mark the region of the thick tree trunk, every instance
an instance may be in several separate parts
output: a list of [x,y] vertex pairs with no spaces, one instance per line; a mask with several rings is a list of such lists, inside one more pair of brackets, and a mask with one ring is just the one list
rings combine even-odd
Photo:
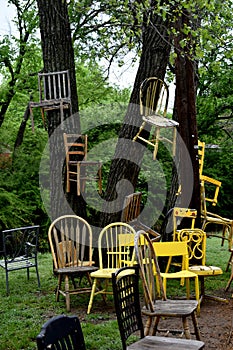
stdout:
[[75,73],[75,68],[74,53],[72,45],[70,26],[66,1],[60,0],[38,0],[37,3],[39,11],[41,39],[43,54],[44,72],[54,72],[58,71],[69,70],[70,76],[71,90],[72,118],[65,109],[64,114],[65,123],[61,126],[61,116],[59,110],[52,110],[47,112],[47,122],[49,139],[50,155],[50,191],[51,199],[50,216],[52,220],[60,215],[75,212],[81,216],[86,217],[85,203],[82,197],[77,197],[75,187],[70,195],[65,193],[65,184],[63,183],[64,175],[64,171],[63,167],[65,158],[63,139],[63,132],[74,133],[80,133],[80,122],[78,112],[78,100]]
[[[181,30],[185,23],[188,27],[190,25],[189,20],[190,14],[184,10],[182,15],[177,21],[176,29],[179,34],[174,41],[175,48],[177,56],[175,64],[176,87],[175,94],[175,100],[173,116],[179,123],[178,131],[179,131],[176,156],[176,167],[174,168],[172,181],[171,192],[168,199],[168,213],[171,213],[171,209],[175,206],[193,208],[197,209],[199,216],[200,210],[200,193],[199,170],[198,155],[197,150],[198,138],[196,116],[196,82],[195,80],[197,67],[195,61],[192,59],[191,52],[194,48],[191,35],[187,36]],[[167,225],[164,225],[162,235],[167,239],[171,239],[170,235],[172,232],[171,216],[167,216]],[[183,49],[180,44],[185,39],[188,45]],[[178,187],[180,189],[178,197],[177,194]],[[185,225],[185,220],[183,224]]]
[[[145,78],[153,76],[164,79],[169,58],[170,50],[169,37],[167,31],[168,23],[164,22],[160,16],[153,16],[149,22],[146,18],[143,30],[142,37],[143,42],[141,58],[129,104],[122,128],[119,135],[119,140],[116,149],[114,158],[112,161],[106,190],[105,201],[101,223],[101,227],[111,222],[120,220],[123,201],[126,195],[134,191],[137,181],[144,152],[146,147],[141,143],[132,141],[133,138],[142,122],[142,119],[139,113],[139,89],[140,85]],[[149,128],[146,133],[149,137]]]

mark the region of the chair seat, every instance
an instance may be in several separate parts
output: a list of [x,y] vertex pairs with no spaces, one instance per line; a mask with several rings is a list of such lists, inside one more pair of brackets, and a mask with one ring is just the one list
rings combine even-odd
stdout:
[[[107,269],[107,268],[105,269],[98,269],[98,270],[91,273],[90,276],[93,278],[104,278],[111,279],[113,273],[114,273],[119,269],[117,268]],[[120,273],[119,276],[120,277],[125,276],[123,275],[129,274],[129,271],[125,272],[124,271]],[[133,274],[133,269],[132,272]]]
[[54,273],[63,274],[76,274],[80,272],[82,273],[89,272],[91,273],[99,269],[97,268],[99,267],[91,266],[76,266],[78,267],[73,266],[71,267],[66,267],[62,268],[54,269]]
[[197,276],[198,275],[194,272],[187,270],[181,270],[183,271],[179,271],[172,273],[161,273],[161,276],[164,278],[168,278],[169,280],[169,278],[173,279],[174,278],[190,278],[194,277],[193,278]]
[[153,314],[155,316],[166,316],[168,317],[187,316],[191,315],[197,308],[198,305],[198,301],[194,300],[156,300],[156,301],[154,305],[154,310],[152,311],[149,310],[145,307],[142,308],[142,313],[145,315],[149,315]]
[[152,350],[150,349],[157,350],[171,350],[169,349],[176,350],[194,350],[203,349],[204,347],[204,342],[195,340],[185,339],[169,338],[157,336],[147,336],[134,343],[126,348],[129,350]]
[[189,267],[189,270],[197,274],[198,275],[219,275],[223,273],[222,269],[218,267],[214,266],[212,266],[194,265]]
[[149,124],[159,127],[167,128],[170,127],[174,127],[179,125],[179,123],[173,120],[169,119],[157,114],[153,115],[145,116],[142,117],[143,121],[144,121]]

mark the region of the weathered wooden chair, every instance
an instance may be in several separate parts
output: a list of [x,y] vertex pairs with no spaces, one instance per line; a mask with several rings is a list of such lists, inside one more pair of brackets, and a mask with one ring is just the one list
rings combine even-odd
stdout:
[[[166,298],[163,286],[161,274],[153,244],[147,234],[143,231],[138,231],[135,238],[135,248],[137,261],[140,267],[140,276],[141,276],[144,294],[144,300],[145,304],[141,313],[147,317],[147,321],[145,327],[145,335],[152,334],[150,335],[155,335],[158,330],[159,320],[164,317],[168,318],[173,317],[182,319],[183,329],[184,334],[187,339],[191,339],[191,336],[188,322],[188,318],[191,317],[196,337],[200,341],[200,333],[197,321],[196,313],[198,305],[198,300],[170,300]],[[157,298],[155,276],[160,289],[160,299]]]
[[[67,311],[70,311],[70,295],[86,293],[90,293],[92,288],[92,282],[90,276],[91,272],[98,270],[98,267],[93,266],[92,255],[92,231],[90,225],[82,218],[75,215],[65,215],[58,218],[52,222],[49,228],[48,235],[53,261],[54,273],[58,278],[58,284],[56,290],[56,301],[58,301],[60,294],[64,296],[66,300],[66,305]],[[87,278],[88,285],[81,283],[84,276]],[[78,286],[76,285],[75,278],[79,278],[80,282]],[[72,280],[73,288],[70,290],[69,280]],[[65,282],[64,288],[62,288],[62,282]]]
[[27,277],[29,280],[29,273],[31,268],[35,268],[37,276],[38,287],[40,288],[40,281],[38,267],[37,255],[38,249],[39,227],[38,225],[33,226],[23,227],[5,230],[1,231],[0,256],[0,266],[5,270],[6,278],[6,291],[9,296],[9,272],[14,271],[25,269],[27,270]]
[[37,349],[40,350],[58,349],[61,350],[86,350],[84,338],[80,322],[77,316],[73,316],[59,315],[60,316],[55,316],[46,322],[42,327],[41,332],[37,335],[36,339],[37,343]]
[[46,125],[44,112],[51,110],[60,110],[61,118],[61,124],[64,119],[64,109],[68,109],[70,111],[70,115],[72,114],[71,95],[70,81],[69,70],[54,72],[43,73],[39,73],[38,76],[39,100],[39,102],[35,102],[31,101],[29,104],[30,113],[33,119],[33,113],[32,108],[40,108],[44,125]]
[[75,134],[70,134],[64,133],[63,136],[64,140],[64,144],[66,155],[66,191],[70,193],[70,188],[71,182],[77,182],[77,195],[80,196],[81,192],[84,192],[85,188],[86,181],[97,181],[98,185],[99,193],[102,193],[102,161],[92,161],[87,160],[88,144],[88,139],[87,135]]
[[121,221],[124,222],[128,223],[136,230],[134,231],[142,230],[146,231],[154,241],[159,241],[161,237],[161,235],[143,223],[141,222],[140,217],[141,203],[142,193],[140,192],[136,192],[126,196],[124,200],[122,213],[121,217]]
[[[151,336],[145,336],[142,319],[139,295],[139,271],[138,266],[133,266],[135,267],[121,268],[112,274],[112,283],[115,307],[122,345],[122,350],[166,350],[170,349],[177,350],[198,350],[204,348],[204,344],[202,341],[186,339],[180,339],[167,337]],[[134,333],[138,335],[139,330],[139,339],[128,345],[127,339]]]
[[[92,308],[93,302],[95,296],[101,294],[105,301],[107,295],[113,295],[111,284],[112,273],[121,267],[131,265],[134,263],[134,257],[133,252],[129,257],[129,250],[125,247],[132,241],[131,237],[135,235],[136,233],[132,226],[126,223],[120,222],[116,222],[110,224],[103,228],[99,235],[98,242],[99,264],[99,269],[91,274],[93,281],[92,291],[90,297],[87,313],[89,314]],[[126,240],[124,240],[124,235],[126,235]]]
[[[159,141],[165,141],[172,144],[173,154],[175,154],[176,144],[176,128],[179,124],[175,121],[167,118],[166,119],[169,94],[168,87],[164,81],[156,77],[149,77],[143,81],[140,87],[140,112],[143,121],[137,133],[133,139],[134,142],[138,139],[143,141],[153,147],[153,159],[156,159],[159,143]],[[152,139],[147,139],[143,136],[143,132],[147,123],[149,126],[155,128]],[[173,129],[173,140],[171,140],[166,137],[161,135],[161,131],[162,127],[166,129],[171,128]]]

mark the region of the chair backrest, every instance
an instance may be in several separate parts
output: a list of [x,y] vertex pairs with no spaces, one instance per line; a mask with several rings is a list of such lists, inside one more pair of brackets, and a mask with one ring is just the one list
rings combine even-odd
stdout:
[[132,267],[125,267],[118,270],[112,276],[112,285],[114,298],[115,308],[122,344],[123,350],[127,350],[127,346],[126,342],[130,335],[131,335],[137,331],[140,331],[140,337],[143,338],[144,336],[144,331],[141,314],[141,310],[139,294],[139,269],[137,265]]
[[167,113],[167,110],[169,94],[168,87],[164,81],[156,77],[149,77],[143,81],[140,87],[140,114],[144,116],[148,116],[154,114],[158,114],[165,117]]
[[71,161],[80,161],[84,160],[84,162],[87,158],[87,144],[88,140],[87,139],[87,135],[77,134],[70,134],[64,133],[63,135],[65,151],[66,153],[66,163],[68,167]]
[[190,266],[193,263],[204,266],[206,263],[206,234],[203,230],[196,228],[194,229],[184,229],[180,230],[177,234],[177,237],[178,241],[184,241],[187,243],[188,247],[188,252],[189,262]]
[[205,142],[203,142],[199,140],[198,141],[198,151],[199,167],[199,175],[202,175],[203,173],[204,160],[205,150]]
[[25,257],[27,256],[27,260],[34,260],[37,255],[38,246],[39,230],[39,225],[34,226],[30,226],[4,230],[1,233],[1,237],[2,241],[0,244],[0,256],[3,255],[5,262],[5,267],[10,264],[14,264],[16,270],[17,268],[17,261],[20,262],[18,259],[20,257],[24,257],[26,266],[26,261]]
[[54,268],[56,269],[64,267],[92,265],[92,231],[90,226],[87,221],[82,218],[75,215],[65,215],[58,218],[52,222],[49,228],[48,235],[51,251],[53,258],[54,264]]
[[45,323],[42,328],[40,334],[36,337],[37,345],[37,350],[57,350],[55,349],[64,350],[86,350],[83,334],[79,320],[77,316],[72,316],[60,315],[54,317]]
[[176,233],[181,222],[184,218],[189,220],[190,223],[188,228],[194,228],[197,215],[197,210],[195,209],[184,208],[174,207],[173,210],[173,240],[176,240]]
[[181,257],[181,263],[182,270],[186,270],[188,269],[189,261],[188,249],[187,242],[185,241],[173,241],[171,242],[153,242],[153,247],[156,253],[157,258],[158,257],[166,257],[170,258],[170,259],[165,272],[168,272],[169,268],[172,258],[179,257]]
[[141,202],[142,194],[141,192],[135,192],[125,197],[123,205],[123,209],[121,217],[121,221],[123,222],[127,222],[128,223],[136,219],[140,214],[140,206]]
[[44,73],[39,73],[38,76],[39,93],[40,97],[40,102],[46,101],[57,100],[61,100],[63,99],[70,100],[71,96],[70,82],[69,71],[67,70],[65,71],[54,72]]
[[[133,255],[129,257],[129,253],[128,249],[125,249],[126,244],[128,243],[132,246],[131,242],[136,233],[134,229],[129,224],[121,222],[116,222],[108,225],[101,230],[98,240],[99,262],[100,269],[106,268],[111,269],[119,268],[133,263],[134,256]],[[126,238],[124,241],[124,234],[126,234]]]
[[136,258],[138,263],[140,267],[140,274],[142,281],[144,296],[145,306],[149,311],[153,311],[154,309],[153,305],[156,300],[157,296],[157,290],[155,282],[155,274],[156,272],[156,277],[160,291],[160,295],[165,301],[165,295],[162,280],[160,273],[160,269],[158,263],[155,251],[153,247],[153,243],[146,232],[141,230],[136,233],[135,240],[135,248]]

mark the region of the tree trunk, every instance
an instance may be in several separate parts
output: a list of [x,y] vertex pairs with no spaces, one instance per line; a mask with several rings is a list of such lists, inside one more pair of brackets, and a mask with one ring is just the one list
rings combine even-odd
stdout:
[[64,164],[65,158],[63,138],[63,132],[74,133],[80,133],[80,122],[78,112],[78,101],[75,71],[74,53],[72,43],[70,26],[66,1],[60,0],[38,0],[37,3],[39,11],[41,39],[43,54],[44,72],[54,72],[58,71],[69,70],[70,76],[71,92],[72,118],[65,109],[64,114],[65,123],[61,126],[61,116],[59,110],[52,110],[47,112],[47,122],[49,139],[50,167],[50,188],[51,204],[49,210],[51,220],[63,214],[73,213],[75,207],[76,213],[83,217],[86,217],[85,203],[82,197],[76,195],[76,188],[69,194],[64,194],[65,190],[64,177]]
[[[198,154],[197,152],[198,138],[196,116],[196,82],[195,80],[197,67],[195,62],[192,58],[191,52],[194,48],[194,44],[191,35],[185,35],[182,31],[184,24],[188,26],[190,25],[189,21],[190,15],[185,9],[183,13],[177,21],[176,29],[179,34],[174,41],[175,50],[177,55],[175,66],[176,85],[173,118],[179,122],[178,132],[179,132],[177,144],[176,161],[175,159],[176,166],[173,170],[173,174],[171,190],[168,200],[167,212],[171,214],[171,209],[175,206],[177,206],[197,209],[199,217],[200,211],[200,190],[199,171]],[[172,218],[168,214],[166,226],[164,225],[162,234],[166,240],[171,239],[172,227]],[[183,49],[180,44],[186,39],[187,45]],[[177,196],[177,189],[180,188],[179,196]],[[185,225],[185,221],[182,223]]]
[[[139,88],[142,81],[148,77],[155,76],[164,79],[169,58],[170,50],[169,37],[167,31],[168,23],[163,21],[160,16],[153,15],[150,19],[146,18],[145,19],[142,35],[143,46],[142,47],[142,53],[137,73],[126,116],[125,115],[124,123],[120,132],[114,158],[111,163],[105,197],[105,201],[101,223],[101,227],[111,222],[120,220],[124,197],[134,191],[137,181],[145,149],[145,145],[140,142],[133,142],[132,140],[142,122],[142,119],[139,112]],[[146,133],[149,138],[149,128]]]

